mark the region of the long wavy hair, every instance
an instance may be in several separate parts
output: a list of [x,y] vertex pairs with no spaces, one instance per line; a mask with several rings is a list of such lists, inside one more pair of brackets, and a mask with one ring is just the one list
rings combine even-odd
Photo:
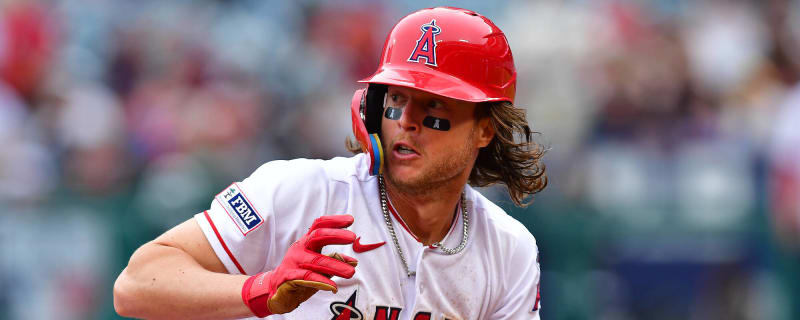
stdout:
[[509,101],[480,103],[476,109],[476,118],[481,119],[488,116],[495,131],[495,135],[491,142],[485,147],[480,149],[474,166],[468,180],[470,185],[480,187],[488,186],[498,183],[502,183],[506,185],[510,198],[517,206],[524,207],[533,202],[533,194],[540,192],[547,186],[548,181],[544,164],[541,160],[547,149],[532,138],[535,133],[529,127],[524,109],[514,107]]
[[[511,103],[503,101],[479,103],[475,111],[477,119],[490,118],[490,122],[495,131],[495,136],[487,146],[479,150],[477,159],[468,179],[469,185],[477,187],[483,187],[501,183],[505,185],[514,204],[524,208],[533,202],[533,195],[543,190],[547,185],[548,181],[544,164],[542,158],[548,149],[532,139],[535,132],[531,130],[527,122],[525,110],[515,107]],[[361,145],[348,136],[344,143],[348,150],[354,153],[362,152]]]

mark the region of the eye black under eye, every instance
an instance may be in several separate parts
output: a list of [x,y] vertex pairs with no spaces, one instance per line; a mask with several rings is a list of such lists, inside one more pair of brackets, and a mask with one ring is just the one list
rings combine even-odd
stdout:
[[443,131],[448,131],[450,128],[450,124],[449,120],[441,118],[439,118],[431,116],[427,116],[423,121],[423,125],[429,128],[438,130]]
[[402,109],[390,107],[386,107],[384,114],[384,117],[391,120],[395,120],[399,119],[402,114]]

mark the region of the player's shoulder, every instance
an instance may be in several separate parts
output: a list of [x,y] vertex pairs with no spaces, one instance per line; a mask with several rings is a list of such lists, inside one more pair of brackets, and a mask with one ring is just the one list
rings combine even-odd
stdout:
[[365,154],[360,153],[350,157],[338,157],[327,160],[321,162],[322,167],[328,177],[330,177],[332,180],[346,182],[355,179],[362,181],[370,179],[369,170],[369,159]]
[[489,236],[503,241],[525,246],[536,246],[536,241],[530,230],[523,224],[510,215],[504,210],[477,191],[468,186],[476,213],[485,224],[486,230],[489,234]]
[[366,170],[361,170],[364,166],[366,159],[363,155],[359,154],[351,157],[337,157],[325,160],[319,159],[311,159],[301,158],[289,160],[275,160],[267,162],[260,166],[253,174],[250,178],[268,180],[293,180],[297,181],[320,180],[332,180],[345,181],[351,178],[360,176],[362,172],[366,173]]

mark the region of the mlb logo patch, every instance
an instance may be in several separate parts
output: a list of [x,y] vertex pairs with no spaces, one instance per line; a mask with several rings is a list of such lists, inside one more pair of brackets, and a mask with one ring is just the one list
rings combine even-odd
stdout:
[[223,208],[244,235],[257,228],[263,223],[263,219],[254,208],[254,207],[248,200],[236,183],[234,183],[216,196],[216,200],[221,204]]

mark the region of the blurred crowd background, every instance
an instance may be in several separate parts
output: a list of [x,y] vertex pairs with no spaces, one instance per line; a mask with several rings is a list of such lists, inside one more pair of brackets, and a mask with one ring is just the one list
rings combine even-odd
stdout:
[[193,1],[1,0],[0,11],[0,319],[115,319],[110,288],[135,248],[210,205],[213,196],[234,181],[241,181],[263,162],[275,159],[347,157],[343,139],[350,134],[349,103],[357,82],[375,70],[386,33],[399,18],[415,10],[436,5],[455,5],[475,10],[491,18],[509,37],[518,72],[517,105],[526,109],[537,138],[551,149],[545,157],[550,183],[529,208],[515,208],[498,186],[481,190],[529,227],[538,240],[542,259],[542,314],[544,319],[800,319],[800,49],[800,0],[753,0],[443,1],[199,0]]

